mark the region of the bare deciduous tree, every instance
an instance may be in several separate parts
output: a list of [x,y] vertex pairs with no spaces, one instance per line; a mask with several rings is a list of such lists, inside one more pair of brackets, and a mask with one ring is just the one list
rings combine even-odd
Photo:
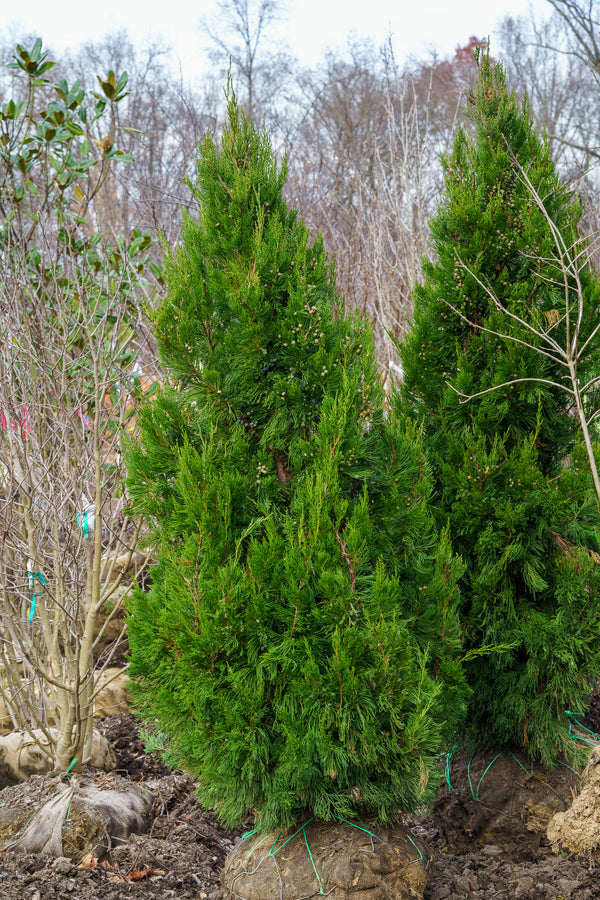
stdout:
[[563,21],[566,27],[575,39],[571,52],[592,68],[598,77],[600,77],[600,43],[599,39],[600,25],[600,11],[596,0],[558,0],[547,0]]
[[352,44],[345,59],[330,55],[322,72],[304,74],[303,88],[307,112],[299,129],[291,161],[289,196],[312,228],[323,232],[325,243],[334,253],[339,284],[349,304],[357,307],[374,322],[378,363],[385,378],[401,376],[394,340],[402,334],[412,313],[412,288],[421,276],[421,258],[428,253],[428,216],[433,212],[443,179],[439,156],[448,149],[461,106],[464,87],[475,70],[472,55],[457,52],[456,60],[400,71],[389,45],[378,54],[369,44]]
[[500,50],[505,63],[508,82],[520,97],[526,94],[538,129],[544,129],[548,137],[553,158],[559,165],[566,178],[577,177],[588,169],[596,154],[600,124],[593,71],[578,51],[574,52],[574,40],[562,17],[557,14],[540,23],[533,19],[506,18],[500,27]]
[[221,81],[225,80],[226,73],[230,70],[240,104],[248,117],[254,120],[258,126],[265,124],[273,136],[281,134],[282,112],[280,108],[285,107],[286,93],[290,86],[293,62],[286,46],[279,40],[276,44],[272,36],[274,26],[283,18],[287,5],[287,0],[216,0],[217,14],[212,18],[205,17],[202,21],[202,26],[210,41],[210,55],[215,63],[220,66]]

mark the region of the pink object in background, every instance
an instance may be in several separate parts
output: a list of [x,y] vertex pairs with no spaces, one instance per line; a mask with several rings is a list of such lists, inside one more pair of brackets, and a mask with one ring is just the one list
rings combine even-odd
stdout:
[[[11,427],[14,432],[18,431],[19,422],[22,427],[23,431],[23,437],[26,441],[28,435],[32,430],[32,426],[30,420],[29,409],[27,405],[23,405],[23,418],[20,419],[18,424],[16,420],[11,420]],[[7,430],[7,420],[4,413],[0,412],[0,426],[3,430]]]

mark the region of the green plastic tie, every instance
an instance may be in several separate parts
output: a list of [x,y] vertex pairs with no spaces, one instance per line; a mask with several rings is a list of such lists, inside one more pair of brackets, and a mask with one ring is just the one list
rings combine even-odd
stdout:
[[566,763],[560,760],[557,760],[558,763],[569,769],[580,778],[582,777],[580,773],[576,770]]
[[77,523],[80,529],[83,533],[84,538],[88,540],[89,536],[88,515],[87,511],[82,511],[84,512],[77,513]]
[[274,852],[273,851],[282,832],[280,832],[273,845],[269,852],[269,856],[274,856],[289,842],[312,821],[316,818],[313,816],[305,823],[299,828]]
[[339,821],[341,821],[359,830],[361,830],[382,843],[385,842],[375,834],[368,829],[362,826],[360,826],[341,817],[334,817]]
[[65,824],[62,825],[62,829],[60,830],[64,831],[67,827],[66,822],[68,821],[72,804],[72,799],[69,803],[66,814],[65,819]]
[[[316,818],[313,815],[308,821],[301,826],[278,848],[274,849],[281,834],[280,832],[270,850],[268,855],[274,857],[297,835],[302,832],[309,857],[319,884],[319,895],[325,896],[332,891],[326,893],[323,888],[322,880],[317,869],[311,852],[306,833],[306,827]],[[356,824],[336,815],[334,818],[368,834],[370,837],[385,843],[381,838],[365,827]],[[421,850],[407,833],[408,839],[418,852],[420,861],[423,861],[423,856]],[[257,833],[257,829],[253,829],[240,839],[244,840]]]
[[[253,846],[248,852],[249,854],[256,851],[267,839],[270,834],[266,833]],[[258,829],[254,829],[247,835],[248,837],[253,834],[258,833]]]
[[307,822],[302,828],[304,839],[309,856],[317,879],[319,884],[319,894],[323,895],[324,893],[322,881],[320,876],[315,865],[314,861],[308,842],[306,834],[306,826]]
[[423,861],[423,856],[421,851],[417,844],[413,841],[409,834],[407,832],[407,835],[406,835],[408,839],[418,852],[420,860]]
[[30,587],[32,591],[32,600],[30,609],[27,618],[27,622],[32,622],[34,617],[37,597],[43,595],[40,593],[34,593],[35,583],[36,577],[42,586],[46,584],[44,576],[40,570],[36,570],[34,573],[30,573]]
[[473,793],[473,789],[470,776],[470,765],[473,757],[471,756],[468,762],[467,772],[471,793],[474,800],[475,798]]
[[[347,820],[342,817],[336,816],[335,818],[340,821],[366,833],[372,838],[374,838],[380,842],[385,843],[384,841],[371,831],[365,827],[356,824]],[[423,861],[423,856],[421,851],[417,844],[413,841],[409,834],[406,834],[407,838],[413,845],[417,851],[419,855],[420,860]]]
[[447,784],[450,791],[455,790],[451,784],[450,777],[450,764],[451,758],[456,748],[456,743],[447,755],[446,760],[445,772]]
[[324,894],[322,882],[315,865],[314,861],[308,842],[305,829],[315,818],[313,815],[308,821],[301,826],[276,850],[274,850],[281,833],[281,831],[271,848],[268,855],[273,857],[289,843],[295,836],[301,832],[303,832],[304,839],[311,862],[319,884],[319,891],[320,895]]
[[476,793],[473,793],[473,788],[470,775],[470,766],[473,756],[469,759],[467,774],[468,772],[468,779],[471,791],[472,797],[476,802],[479,802],[479,789],[484,778],[487,773],[494,763],[503,753],[499,753],[489,764],[484,771],[477,785]]
[[78,758],[74,758],[71,762],[65,774],[67,774],[68,775],[71,770],[76,763]]
[[572,734],[572,721],[574,720],[578,727],[585,731],[598,741],[600,738],[596,733],[588,729],[579,722],[574,717],[584,715],[581,713],[574,713],[568,710],[564,710],[569,720],[569,736],[576,741],[578,740],[586,743],[590,746],[596,746],[596,744],[578,735]]
[[531,764],[531,770],[528,772],[527,770],[514,754],[511,751],[511,755],[521,768],[530,776],[533,772],[533,761]]
[[[274,849],[280,836],[281,836],[281,832],[279,832],[278,835],[269,852],[269,855],[274,855],[276,854],[273,854],[273,849]],[[279,851],[275,851],[275,853],[277,852]]]

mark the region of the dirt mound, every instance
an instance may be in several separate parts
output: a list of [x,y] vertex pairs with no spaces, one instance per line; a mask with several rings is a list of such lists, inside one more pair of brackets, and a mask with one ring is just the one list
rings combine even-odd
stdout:
[[129,714],[121,714],[106,718],[97,723],[98,730],[108,741],[116,756],[116,769],[118,773],[135,781],[164,777],[168,775],[170,771],[163,761],[158,757],[146,752],[143,741],[140,736],[137,723],[133,716]]
[[558,813],[567,810],[581,787],[581,775],[563,763],[551,768],[532,764],[523,753],[479,751],[472,753],[462,750],[450,756],[446,768],[446,777],[441,787],[433,812],[436,821],[449,849],[455,852],[471,851],[474,847],[493,844],[510,850],[514,858],[534,858],[551,819]]

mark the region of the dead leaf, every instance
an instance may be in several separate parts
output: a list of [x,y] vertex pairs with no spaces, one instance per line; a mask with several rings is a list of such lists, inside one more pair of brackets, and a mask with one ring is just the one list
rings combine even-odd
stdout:
[[124,876],[126,881],[131,882],[143,880],[152,876],[164,876],[165,872],[162,870],[147,868],[149,869],[134,869],[128,874]]
[[92,853],[88,853],[82,857],[81,861],[77,867],[80,868],[86,868],[93,869],[97,868],[98,864],[98,858],[93,855]]
[[547,319],[549,325],[554,325],[560,318],[560,312],[556,309],[551,309],[543,311]]
[[[584,553],[597,564],[600,564],[600,554],[587,547],[574,544],[555,532],[550,531],[550,535],[561,550],[566,555],[572,558],[577,567],[577,553]],[[579,564],[578,569],[582,568]]]

